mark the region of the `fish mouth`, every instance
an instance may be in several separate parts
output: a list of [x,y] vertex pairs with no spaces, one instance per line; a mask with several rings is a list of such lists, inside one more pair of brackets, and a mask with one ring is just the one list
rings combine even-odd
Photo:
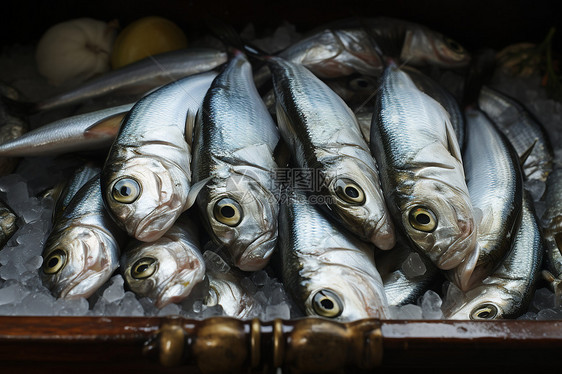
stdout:
[[257,271],[263,269],[269,262],[271,256],[276,246],[277,237],[270,233],[264,233],[251,242],[240,256],[239,255],[236,261],[236,266],[243,271]]
[[179,208],[174,209],[170,209],[169,205],[165,205],[156,208],[140,221],[135,230],[131,234],[137,239],[144,242],[152,242],[157,240],[163,236],[166,232],[175,222],[178,216],[178,213],[181,213]]
[[[159,295],[155,303],[156,307],[160,309],[172,303],[176,303],[181,301],[189,295],[194,287],[204,278],[205,270],[201,263],[197,262],[199,266],[195,265],[195,267],[184,267],[172,280],[168,281],[162,292]],[[186,272],[189,273],[187,277],[183,276]]]
[[459,265],[464,260],[468,258],[472,253],[476,251],[480,252],[480,250],[476,248],[478,244],[476,240],[476,232],[470,228],[463,230],[465,234],[456,239],[452,244],[448,246],[443,254],[439,258],[436,263],[437,267],[443,270],[449,270]]
[[81,297],[88,298],[111,277],[112,272],[106,272],[102,270],[100,271],[87,270],[80,273],[60,292],[60,298],[69,299],[76,299]]
[[396,242],[396,237],[393,223],[389,220],[387,215],[385,214],[377,223],[375,226],[367,236],[370,242],[371,242],[378,248],[382,250],[387,250],[391,249],[395,246]]

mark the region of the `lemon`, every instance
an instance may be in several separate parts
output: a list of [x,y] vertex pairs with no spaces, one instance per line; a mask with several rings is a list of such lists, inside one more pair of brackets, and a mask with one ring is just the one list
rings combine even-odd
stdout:
[[147,16],[139,19],[126,26],[118,35],[114,43],[111,54],[111,64],[114,69],[156,54],[179,49],[187,47],[187,39],[183,31],[173,22],[167,19],[157,16]]

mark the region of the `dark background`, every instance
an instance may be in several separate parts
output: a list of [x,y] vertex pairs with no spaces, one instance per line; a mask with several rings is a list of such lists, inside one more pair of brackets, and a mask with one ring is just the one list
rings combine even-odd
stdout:
[[35,43],[49,26],[62,21],[79,17],[90,17],[107,21],[117,18],[121,25],[125,25],[143,16],[158,15],[171,19],[183,28],[188,35],[206,32],[204,28],[205,19],[211,17],[222,19],[240,30],[249,23],[253,23],[257,31],[266,34],[285,20],[296,26],[298,31],[302,32],[328,21],[352,16],[391,16],[422,23],[457,40],[470,49],[484,47],[501,48],[509,44],[520,42],[539,42],[544,39],[550,27],[558,27],[554,40],[556,50],[562,50],[562,1],[537,0],[533,1],[495,0],[457,1],[453,0],[417,1],[406,0],[336,1],[281,1],[173,0],[150,1],[146,0],[82,1],[60,0],[23,0],[19,1],[7,0],[0,7],[0,25],[1,45]]

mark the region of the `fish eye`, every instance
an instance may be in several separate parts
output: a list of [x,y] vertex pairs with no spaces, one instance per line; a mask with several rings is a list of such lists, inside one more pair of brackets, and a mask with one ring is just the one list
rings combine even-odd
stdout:
[[496,318],[498,314],[498,309],[495,305],[491,304],[484,304],[479,306],[478,306],[471,312],[470,317],[473,320],[488,320]]
[[454,40],[449,38],[445,38],[444,40],[446,45],[454,52],[459,54],[464,53],[465,50],[464,49],[459,43]]
[[141,188],[139,183],[135,179],[128,177],[126,177],[119,180],[113,185],[112,192],[112,196],[115,201],[122,203],[128,204],[132,203],[140,196],[141,192]]
[[237,226],[240,222],[242,218],[242,210],[240,206],[237,202],[232,199],[228,198],[223,198],[215,203],[213,211],[215,219],[221,223],[232,227]]
[[313,296],[312,303],[313,308],[314,312],[320,316],[329,318],[333,318],[337,317],[342,314],[343,310],[343,306],[340,298],[333,292],[325,289],[319,291]]
[[425,207],[419,206],[412,209],[409,214],[409,222],[412,227],[417,230],[427,232],[431,232],[436,229],[437,223],[437,219],[433,212]]
[[346,202],[350,204],[354,204],[359,205],[365,203],[365,195],[361,187],[351,180],[343,178],[336,181],[334,187],[337,196]]
[[134,263],[131,269],[131,276],[135,279],[144,279],[149,277],[155,272],[156,268],[157,260],[154,258],[149,257],[145,257],[140,259]]
[[376,87],[375,86],[374,82],[370,79],[365,77],[360,76],[362,77],[357,77],[349,81],[349,87],[354,90],[364,90],[368,89]]
[[46,274],[55,274],[62,270],[66,264],[67,259],[67,255],[65,251],[61,249],[56,249],[46,258],[43,264],[43,272]]

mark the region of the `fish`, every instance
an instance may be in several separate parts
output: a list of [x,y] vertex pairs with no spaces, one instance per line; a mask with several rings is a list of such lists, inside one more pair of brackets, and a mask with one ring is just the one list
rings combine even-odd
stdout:
[[266,59],[272,72],[276,102],[277,121],[282,137],[289,147],[296,167],[301,171],[302,176],[298,186],[310,195],[314,195],[321,206],[348,229],[364,240],[372,242],[380,249],[391,249],[395,243],[394,227],[383,197],[376,163],[370,152],[369,147],[363,137],[356,118],[351,110],[342,99],[306,68],[278,57],[273,56]]
[[[320,78],[334,78],[356,73],[378,77],[384,69],[383,57],[392,57],[411,66],[430,66],[446,68],[464,68],[470,63],[470,54],[461,44],[439,33],[419,24],[389,17],[362,18],[349,19],[324,25],[312,31],[302,39],[280,52],[277,56],[294,63],[302,64]],[[256,74],[256,83],[259,88],[269,75],[267,69],[260,69]]]
[[30,110],[35,112],[51,110],[80,103],[107,95],[124,94],[141,96],[151,90],[189,76],[209,71],[225,63],[227,59],[226,52],[212,48],[187,48],[154,55],[106,73],[90,80],[77,87],[32,104]]
[[442,307],[445,319],[478,320],[487,320],[517,318],[528,308],[540,277],[540,272],[545,246],[544,239],[534,208],[532,198],[528,192],[524,190],[521,224],[514,240],[514,245],[512,250],[497,269],[477,286],[464,293],[463,297],[457,300],[445,299]]
[[521,211],[523,195],[523,178],[519,157],[507,138],[483,112],[476,108],[466,108],[465,113],[467,128],[467,141],[463,154],[463,162],[468,189],[473,208],[481,213],[482,217],[478,223],[477,238],[480,253],[475,269],[466,284],[466,290],[478,284],[491,273],[501,262],[511,249],[521,221]]
[[554,153],[550,139],[545,129],[538,119],[521,103],[509,96],[489,86],[484,86],[481,90],[478,99],[478,107],[487,114],[508,138],[520,157],[524,160],[523,165],[523,171],[527,180],[537,180],[545,182],[553,166]]
[[17,217],[13,210],[9,207],[7,203],[1,200],[0,201],[0,248],[1,250],[8,241],[18,229],[17,221]]
[[148,242],[157,240],[171,227],[180,214],[193,204],[194,198],[189,199],[190,190],[194,197],[199,189],[191,185],[191,145],[193,126],[204,96],[216,76],[216,72],[207,72],[188,77],[169,84],[144,97],[136,103],[123,120],[120,130],[110,148],[101,173],[101,184],[104,203],[113,219],[133,238]]
[[57,120],[34,129],[16,138],[0,142],[0,157],[25,157],[58,155],[66,153],[109,148],[114,140],[119,130],[122,120],[135,103],[130,103],[88,113],[72,116]]
[[295,303],[305,315],[322,317],[342,321],[350,321],[366,318],[389,318],[388,303],[381,278],[375,264],[372,244],[362,241],[325,216],[324,212],[316,205],[311,203],[302,191],[292,189],[285,191],[287,198],[281,205],[279,221],[279,260],[283,283]]
[[119,266],[120,249],[125,239],[125,234],[116,225],[107,213],[103,204],[99,174],[85,184],[76,194],[70,202],[58,220],[53,223],[52,230],[47,239],[42,254],[43,262],[39,271],[43,284],[58,298],[70,299],[83,297],[88,298],[107,281]]
[[136,240],[131,241],[127,246],[120,260],[122,274],[128,287],[139,297],[148,297],[154,300],[156,307],[161,308],[172,303],[178,303],[189,296],[194,287],[205,278],[205,264],[201,251],[198,232],[198,227],[192,219],[182,214],[170,229],[157,240],[149,243]]
[[[27,117],[14,111],[8,104],[0,100],[0,144],[16,140],[25,134],[29,129],[29,123]],[[17,166],[18,162],[18,158],[8,157],[3,157],[0,153],[0,175],[7,175],[13,172]],[[11,100],[18,100],[22,95],[12,87],[4,83],[0,82],[0,96],[5,97]]]
[[[245,274],[238,270],[227,265],[221,256],[212,251],[208,250],[202,253],[207,263],[206,274],[206,278],[208,282],[208,289],[206,294],[203,299],[203,304],[207,307],[212,307],[218,305],[222,306],[223,315],[240,319],[248,319],[255,315],[259,309],[259,305],[253,296],[250,295],[242,285],[242,280]],[[216,266],[217,261],[221,262],[220,266]],[[209,267],[209,260],[213,263]]]
[[428,257],[441,270],[456,269],[461,288],[465,280],[469,279],[479,255],[477,244],[477,228],[465,178],[459,145],[447,112],[438,102],[418,89],[409,76],[391,61],[381,79],[381,85],[377,94],[375,110],[371,126],[370,147],[379,167],[384,195],[391,213],[401,231],[421,254]]
[[[375,259],[377,267],[383,281],[385,293],[388,301],[389,306],[402,306],[408,304],[416,304],[421,296],[442,278],[439,271],[428,258],[421,256],[403,239],[398,239],[395,247],[390,251],[381,251],[375,254]],[[416,254],[425,268],[423,274],[413,276],[408,274],[404,269],[404,264],[412,254]]]
[[279,141],[279,135],[276,125],[259,95],[252,79],[251,65],[244,53],[236,53],[211,85],[198,115],[193,142],[193,179],[196,184],[209,180],[197,197],[197,203],[206,231],[216,244],[224,246],[228,251],[235,266],[244,271],[254,271],[264,268],[269,261],[276,245],[278,230],[277,226],[278,206],[274,176],[277,166],[273,157],[273,153]]
[[[543,199],[546,204],[546,209],[542,215],[543,231],[546,248],[545,262],[546,268],[550,274],[547,278],[552,285],[557,296],[562,295],[562,287],[560,284],[562,281],[562,168],[556,166],[547,178],[546,188]],[[558,296],[556,300],[561,300]]]

